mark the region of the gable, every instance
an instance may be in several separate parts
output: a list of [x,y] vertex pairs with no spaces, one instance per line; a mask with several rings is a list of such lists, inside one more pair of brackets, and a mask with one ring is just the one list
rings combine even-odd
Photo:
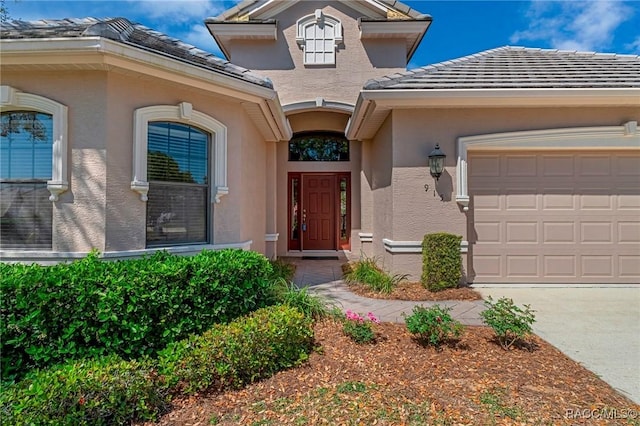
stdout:
[[[273,19],[278,15],[303,0],[246,0],[222,13],[214,19],[217,21],[238,21],[243,22],[255,20]],[[339,2],[344,4],[358,12],[362,17],[374,19],[416,19],[424,16],[422,13],[400,2],[393,0],[333,0],[333,2]]]

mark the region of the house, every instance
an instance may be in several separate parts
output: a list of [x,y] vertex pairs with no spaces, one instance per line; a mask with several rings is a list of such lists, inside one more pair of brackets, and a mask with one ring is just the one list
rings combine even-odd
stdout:
[[[406,67],[433,19],[394,0],[310,1],[246,0],[217,17],[204,20],[229,62],[123,18],[4,23],[0,40],[2,131],[0,150],[0,254],[3,260],[51,262],[79,257],[96,248],[107,258],[132,257],[160,249],[189,254],[205,248],[236,247],[261,251],[268,256],[333,254],[339,250],[374,257],[394,272],[421,274],[421,238],[432,231],[461,234],[466,281],[480,283],[640,283],[640,56],[549,50],[506,46],[450,61],[407,71]],[[429,158],[437,146],[444,157],[444,168],[430,173]]]

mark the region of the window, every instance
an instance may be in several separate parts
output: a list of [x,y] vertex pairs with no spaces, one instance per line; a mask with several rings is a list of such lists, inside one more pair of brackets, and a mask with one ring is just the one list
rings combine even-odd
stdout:
[[297,134],[289,141],[289,161],[349,161],[349,142],[342,134],[334,132],[306,132]]
[[195,127],[186,124],[169,122],[154,122],[148,124],[148,145],[147,164],[149,188],[147,207],[147,246],[183,244],[208,242],[208,210],[209,178],[208,174],[209,156],[209,137],[207,133]]
[[52,249],[52,204],[49,200],[49,193],[46,182],[52,178],[53,122],[52,115],[31,111],[1,112],[0,124],[0,249]]
[[140,194],[140,200],[147,203],[146,224],[147,246],[152,247],[187,244],[212,243],[212,203],[219,203],[222,196],[228,193],[227,180],[227,152],[226,127],[212,117],[194,110],[190,103],[184,102],[176,106],[164,105],[141,108],[135,111],[134,122],[133,178],[130,188]]
[[303,17],[297,23],[297,31],[296,40],[303,50],[303,63],[306,65],[331,65],[335,64],[335,53],[338,45],[343,42],[342,33],[342,29],[340,21],[330,16],[326,15],[318,8],[314,14]]
[[0,249],[39,250],[51,250],[53,246],[53,232],[54,226],[52,202],[57,201],[60,194],[68,190],[67,169],[67,107],[55,101],[38,95],[22,92],[10,86],[2,85],[0,89]]

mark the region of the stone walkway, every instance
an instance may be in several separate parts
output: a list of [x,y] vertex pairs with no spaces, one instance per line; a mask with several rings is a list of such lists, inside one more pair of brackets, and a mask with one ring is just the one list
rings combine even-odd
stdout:
[[482,325],[479,314],[483,309],[483,301],[460,301],[420,302],[374,299],[360,296],[351,292],[342,280],[342,274],[341,265],[348,261],[341,253],[338,259],[317,259],[287,258],[288,261],[296,265],[296,273],[294,277],[294,283],[299,287],[307,287],[314,293],[324,298],[330,303],[340,307],[344,312],[348,309],[363,314],[371,312],[382,321],[389,322],[404,323],[404,314],[410,315],[415,305],[420,305],[428,307],[438,304],[452,308],[451,315],[465,325]]

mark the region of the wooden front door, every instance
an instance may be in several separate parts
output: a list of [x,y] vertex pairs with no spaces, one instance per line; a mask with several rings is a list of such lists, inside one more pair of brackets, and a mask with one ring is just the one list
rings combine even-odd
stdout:
[[302,179],[302,242],[303,250],[336,250],[336,175],[309,175],[303,174]]

